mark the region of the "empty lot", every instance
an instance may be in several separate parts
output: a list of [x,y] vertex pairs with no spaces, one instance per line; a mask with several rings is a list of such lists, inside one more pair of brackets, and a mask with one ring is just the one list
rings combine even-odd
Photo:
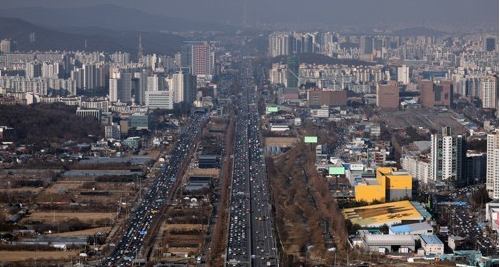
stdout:
[[24,220],[36,221],[49,222],[55,222],[67,220],[74,218],[76,218],[83,222],[88,221],[103,219],[109,219],[115,217],[116,213],[84,212],[35,212],[23,219]]
[[68,259],[77,256],[79,253],[79,251],[0,251],[0,261],[24,261],[30,259],[54,259],[52,260],[61,259]]
[[413,110],[393,111],[392,112],[384,111],[380,112],[380,119],[392,128],[400,129],[412,126],[415,127],[421,127],[435,130],[440,133],[443,127],[450,126],[453,134],[460,134],[465,132],[465,128],[453,118],[451,116],[449,112],[438,112],[433,110],[423,109],[411,109]]

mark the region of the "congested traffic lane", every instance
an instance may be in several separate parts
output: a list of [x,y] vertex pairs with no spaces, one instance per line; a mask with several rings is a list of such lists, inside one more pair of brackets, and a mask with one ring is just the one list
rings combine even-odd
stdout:
[[231,191],[228,243],[226,257],[226,265],[231,266],[277,266],[277,253],[268,193],[267,179],[262,152],[262,139],[259,127],[259,119],[256,102],[255,89],[250,60],[244,60],[240,72],[240,78],[239,82],[242,86],[242,94],[238,103],[238,115],[236,127],[236,136],[233,175]]
[[171,154],[170,160],[166,163],[160,175],[154,180],[146,193],[130,217],[127,229],[113,251],[113,253],[103,261],[103,266],[128,266],[132,265],[132,261],[139,256],[143,244],[144,238],[150,228],[152,223],[158,215],[159,210],[166,200],[170,197],[172,188],[175,183],[175,177],[184,159],[189,155],[192,144],[198,135],[203,124],[207,118],[207,114],[196,114],[191,117],[191,121],[182,128],[177,142]]

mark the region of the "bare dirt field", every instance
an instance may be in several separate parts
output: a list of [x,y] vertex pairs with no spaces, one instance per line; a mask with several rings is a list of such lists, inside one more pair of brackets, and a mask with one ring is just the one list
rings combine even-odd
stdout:
[[0,261],[24,261],[30,259],[67,259],[78,255],[80,251],[0,251]]
[[174,229],[179,230],[202,230],[204,226],[205,225],[199,224],[164,224],[162,227],[162,231]]
[[441,133],[441,129],[446,126],[450,126],[452,128],[452,132],[456,134],[465,133],[465,128],[453,118],[451,117],[451,113],[447,112],[440,112],[432,110],[424,109],[415,109],[413,110],[406,110],[389,112],[383,111],[380,114],[380,119],[393,128],[405,128],[410,126],[417,127],[422,127],[435,130]]
[[51,193],[57,193],[58,191],[66,189],[67,190],[74,190],[80,188],[82,184],[82,182],[59,182],[55,183],[48,188],[47,187],[46,192]]
[[44,188],[25,187],[22,187],[18,188],[14,188],[0,189],[0,193],[15,193],[29,191],[35,193],[39,193]]
[[45,222],[50,222],[68,220],[74,218],[76,218],[82,221],[90,221],[94,220],[114,218],[117,213],[111,213],[89,212],[80,212],[82,213],[74,212],[34,212],[34,213],[24,218],[23,220],[33,220]]
[[193,169],[189,170],[189,175],[207,175],[213,177],[218,177],[219,175],[220,170],[218,169],[213,169],[211,168],[207,169],[203,169],[195,168],[197,169]]
[[299,139],[294,137],[266,137],[265,140],[265,146],[268,147],[290,147],[294,145],[294,143],[298,142]]
[[78,231],[74,231],[59,233],[53,234],[51,235],[61,236],[80,235],[93,235],[98,232],[108,233],[111,229],[111,227],[96,227],[98,228],[94,228]]

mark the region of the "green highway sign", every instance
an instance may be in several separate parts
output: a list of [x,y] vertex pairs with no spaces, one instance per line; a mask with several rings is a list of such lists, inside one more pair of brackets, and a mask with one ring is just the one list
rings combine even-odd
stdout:
[[317,143],[317,137],[315,136],[305,136],[304,141],[306,143]]

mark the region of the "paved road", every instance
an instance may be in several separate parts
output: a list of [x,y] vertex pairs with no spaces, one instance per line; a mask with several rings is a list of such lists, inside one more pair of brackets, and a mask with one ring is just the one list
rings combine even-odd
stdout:
[[259,117],[257,109],[255,87],[250,60],[243,60],[240,72],[240,84],[242,88],[242,93],[237,106],[239,110],[236,126],[236,133],[233,175],[231,191],[228,243],[226,255],[226,266],[278,266],[277,252],[269,196],[267,179],[262,151],[262,139],[259,127]]
[[159,216],[158,212],[162,205],[170,198],[173,185],[175,184],[175,177],[183,161],[189,154],[194,141],[198,135],[202,125],[207,118],[207,114],[196,114],[191,116],[191,122],[182,128],[177,142],[171,154],[172,156],[163,169],[161,173],[152,183],[147,192],[143,197],[140,203],[131,215],[129,221],[127,229],[113,251],[113,253],[102,262],[101,266],[131,266],[134,259],[137,258],[143,245],[144,238],[156,217]]

